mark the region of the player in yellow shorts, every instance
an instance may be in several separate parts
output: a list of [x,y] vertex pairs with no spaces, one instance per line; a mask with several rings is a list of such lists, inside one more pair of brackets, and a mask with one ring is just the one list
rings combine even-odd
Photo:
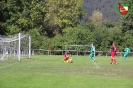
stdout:
[[73,61],[72,62],[72,57],[70,57],[70,52],[66,52],[64,55],[64,62],[68,63],[72,63]]

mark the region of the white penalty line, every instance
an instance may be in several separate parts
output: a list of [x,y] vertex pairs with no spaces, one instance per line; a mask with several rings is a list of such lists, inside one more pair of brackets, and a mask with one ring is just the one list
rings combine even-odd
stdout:
[[92,61],[97,68],[99,68],[97,64],[95,64],[97,63]]
[[98,68],[98,64],[97,66],[96,62],[93,63],[96,65],[97,69]]
[[[12,66],[13,65],[18,63],[20,62],[16,62],[5,66],[0,67],[0,69],[1,69]],[[23,61],[25,61],[24,59]]]
[[18,63],[19,62],[15,62],[15,63],[4,66],[0,67],[0,69],[2,69],[13,65]]

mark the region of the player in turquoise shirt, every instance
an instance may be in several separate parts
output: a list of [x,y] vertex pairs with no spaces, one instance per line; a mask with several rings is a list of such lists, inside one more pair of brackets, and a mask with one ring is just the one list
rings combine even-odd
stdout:
[[127,59],[127,55],[128,56],[130,52],[130,48],[127,46],[124,51],[125,51],[124,54],[124,61],[128,60]]
[[92,42],[91,47],[90,56],[89,54],[90,59],[94,61],[95,62],[94,56],[95,52],[95,46],[93,44]]

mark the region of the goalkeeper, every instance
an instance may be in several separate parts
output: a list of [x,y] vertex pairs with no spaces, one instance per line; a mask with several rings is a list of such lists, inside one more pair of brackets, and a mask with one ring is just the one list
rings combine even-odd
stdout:
[[89,56],[92,61],[95,62],[94,56],[95,52],[95,47],[93,43],[91,44],[91,48],[90,55]]
[[130,50],[130,49],[128,45],[127,45],[124,51],[125,51],[124,54],[124,61],[128,60],[127,59],[128,54],[129,56]]

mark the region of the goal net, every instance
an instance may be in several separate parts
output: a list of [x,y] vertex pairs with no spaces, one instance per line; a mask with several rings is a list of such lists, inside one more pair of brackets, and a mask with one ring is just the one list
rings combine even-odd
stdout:
[[19,62],[21,60],[19,59],[23,56],[28,56],[29,59],[31,55],[31,38],[29,34],[26,34],[20,33],[18,34],[13,35],[6,37],[8,36],[2,36],[1,34],[0,39],[0,61],[5,60],[7,60],[11,58],[16,58],[16,56]]
[[87,55],[91,52],[87,52],[90,51],[91,46],[89,45],[65,45],[65,52],[70,51],[72,55]]

